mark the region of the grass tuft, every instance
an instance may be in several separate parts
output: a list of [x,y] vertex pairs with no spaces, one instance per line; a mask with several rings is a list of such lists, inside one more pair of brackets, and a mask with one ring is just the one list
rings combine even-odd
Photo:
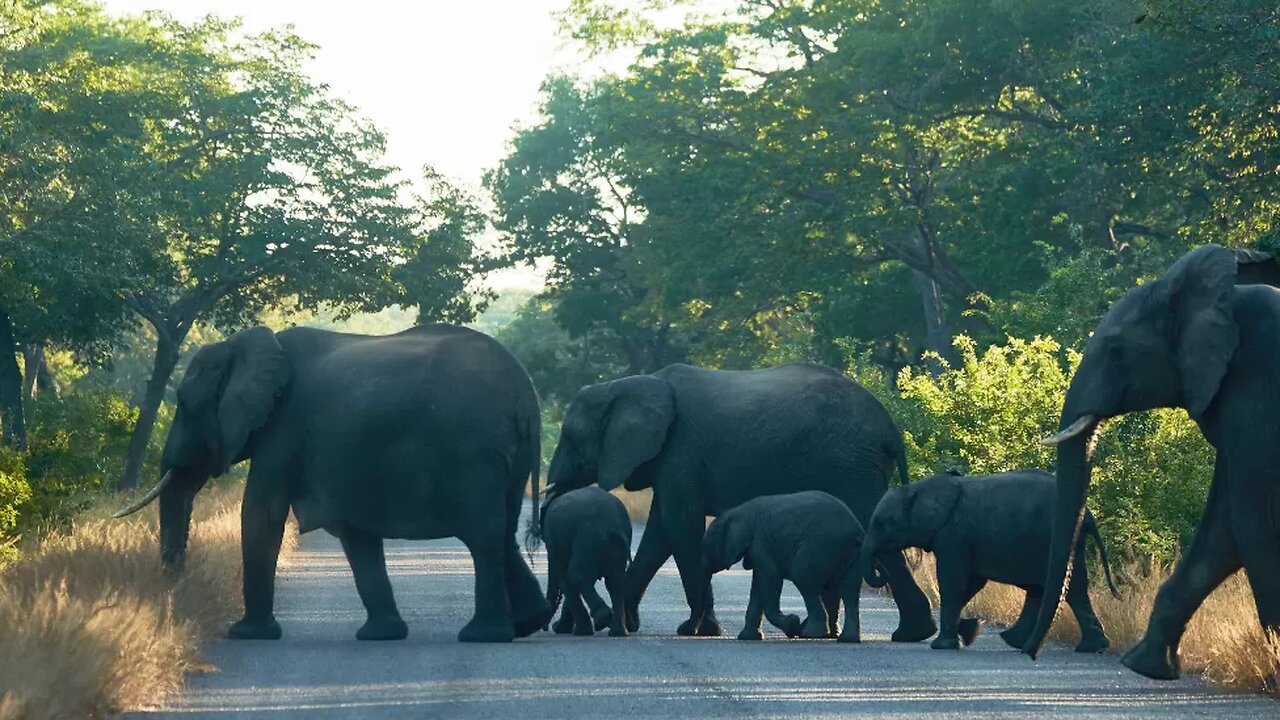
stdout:
[[[1280,637],[1264,631],[1259,622],[1251,589],[1244,573],[1236,573],[1220,586],[1205,602],[1190,623],[1181,643],[1180,652],[1183,672],[1200,673],[1209,681],[1234,689],[1280,696]],[[1144,634],[1158,588],[1170,575],[1172,567],[1129,564],[1118,574],[1128,580],[1120,583],[1121,599],[1116,599],[1104,587],[1091,590],[1093,605],[1112,644],[1111,653],[1122,653],[1135,646]],[[965,614],[1006,626],[1016,621],[1024,599],[1024,592],[1010,585],[990,583],[968,604]],[[933,554],[920,553],[911,558],[914,576],[935,607],[939,604]],[[1049,634],[1049,638],[1074,645],[1079,639],[1079,628],[1065,603],[1060,609]]]
[[[199,667],[199,648],[240,611],[239,484],[211,488],[197,498],[185,571],[177,579],[167,578],[159,563],[157,511],[152,508],[127,521],[106,518],[118,499],[86,513],[69,532],[50,535],[0,575],[0,720],[49,720],[65,718],[103,718],[122,711],[150,706],[180,688],[186,671]],[[288,532],[282,560],[292,548],[297,533]]]

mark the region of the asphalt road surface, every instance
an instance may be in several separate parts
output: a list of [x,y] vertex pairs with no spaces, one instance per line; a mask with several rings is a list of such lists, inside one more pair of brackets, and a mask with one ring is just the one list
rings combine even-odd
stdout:
[[[833,641],[789,640],[766,623],[766,640],[758,643],[736,642],[749,591],[749,574],[738,569],[715,576],[717,611],[727,630],[724,638],[679,638],[673,630],[688,613],[673,562],[656,576],[641,606],[641,632],[628,638],[558,636],[547,632],[504,645],[461,644],[454,639],[473,608],[472,565],[465,548],[454,541],[388,543],[388,562],[400,609],[411,630],[407,641],[361,644],[353,636],[365,616],[338,542],[321,531],[304,536],[296,560],[277,582],[277,614],[286,635],[281,641],[221,641],[211,646],[208,659],[218,670],[191,676],[185,693],[156,711],[132,714],[131,718],[315,720],[405,718],[676,718],[766,717],[771,718],[1007,718],[1046,717],[1131,718],[1280,718],[1280,702],[1221,692],[1194,678],[1160,684],[1124,670],[1115,656],[1081,656],[1064,646],[1050,648],[1036,664],[1007,646],[987,627],[974,646],[959,652],[931,651],[926,643],[903,645],[888,642],[898,616],[890,600],[868,593],[862,600],[863,644],[846,646]],[[788,586],[783,609],[804,616],[801,598]],[[545,561],[539,556],[535,570],[545,582]]]

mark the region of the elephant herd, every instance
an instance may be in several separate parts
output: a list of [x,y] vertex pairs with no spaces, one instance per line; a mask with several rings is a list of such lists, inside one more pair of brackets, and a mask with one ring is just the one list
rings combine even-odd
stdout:
[[[1248,575],[1262,626],[1280,632],[1280,307],[1280,268],[1270,255],[1209,245],[1182,256],[1161,278],[1131,290],[1099,321],[1066,394],[1059,432],[1044,441],[1057,447],[1057,477],[1033,469],[977,478],[938,476],[909,484],[901,433],[886,410],[868,391],[829,367],[801,363],[754,371],[718,371],[681,365],[583,388],[569,406],[549,469],[545,509],[540,484],[541,426],[537,394],[527,373],[502,345],[477,331],[438,323],[377,338],[299,327],[277,332],[258,326],[198,350],[177,390],[177,411],[164,447],[161,480],[124,515],[159,499],[161,558],[173,570],[183,565],[194,497],[210,478],[250,459],[241,517],[244,615],[229,631],[231,638],[280,638],[273,612],[276,562],[290,509],[303,533],[322,528],[340,539],[368,617],[356,636],[365,640],[400,639],[408,633],[393,598],[383,551],[384,538],[423,539],[457,537],[473,555],[476,613],[457,635],[461,641],[503,642],[545,629],[583,634],[607,627],[614,636],[638,631],[643,594],[659,567],[674,557],[689,608],[680,635],[720,635],[710,575],[740,561],[754,573],[742,639],[759,639],[762,616],[788,635],[858,641],[857,603],[861,584],[888,585],[900,615],[893,641],[933,640],[935,649],[972,643],[978,624],[960,617],[964,604],[989,581],[1013,584],[1028,592],[1021,616],[1001,637],[1036,657],[1061,599],[1065,599],[1083,628],[1079,651],[1101,652],[1109,644],[1088,602],[1083,539],[1093,535],[1114,593],[1104,549],[1085,504],[1094,439],[1104,419],[1157,407],[1184,407],[1217,452],[1213,481],[1195,539],[1157,596],[1144,639],[1122,658],[1126,666],[1153,679],[1178,677],[1178,644],[1188,621],[1211,590],[1242,566]],[[517,546],[518,520],[531,479],[534,531],[547,542],[549,575],[545,594]],[[911,546],[935,553],[941,602],[940,629],[901,552]],[[610,489],[653,489],[651,514],[632,559],[630,523]],[[783,578],[792,581],[805,599],[807,619],[781,615],[777,600]],[[593,587],[601,577],[611,600],[606,604]],[[565,614],[550,624],[561,597]]]

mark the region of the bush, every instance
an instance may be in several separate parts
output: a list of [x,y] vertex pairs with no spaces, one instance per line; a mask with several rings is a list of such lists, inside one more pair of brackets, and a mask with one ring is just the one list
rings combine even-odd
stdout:
[[24,456],[17,451],[0,446],[0,567],[17,555],[11,534],[18,528],[21,508],[30,501],[31,492],[26,475]]
[[[959,366],[946,367],[938,377],[905,368],[897,379],[897,397],[883,383],[867,385],[880,394],[903,427],[914,475],[953,470],[966,474],[984,474],[1024,468],[1054,469],[1054,450],[1040,445],[1039,440],[1057,429],[1063,399],[1079,355],[1062,349],[1052,338],[1016,339],[979,351],[974,341],[962,335],[955,340]],[[1106,425],[1094,456],[1093,487],[1088,500],[1109,546],[1115,551],[1167,561],[1191,541],[1213,471],[1214,452],[1193,423],[1181,409],[1129,414]]]

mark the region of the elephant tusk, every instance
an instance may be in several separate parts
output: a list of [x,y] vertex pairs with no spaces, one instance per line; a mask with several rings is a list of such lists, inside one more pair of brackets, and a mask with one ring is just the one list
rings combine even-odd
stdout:
[[1096,415],[1087,414],[1080,417],[1068,427],[1055,434],[1041,440],[1042,445],[1053,447],[1078,435],[1094,423],[1097,419]]
[[160,480],[148,493],[135,503],[113,514],[113,518],[122,518],[139,511],[145,507],[157,498],[172,479],[173,471],[169,470],[164,474]]

